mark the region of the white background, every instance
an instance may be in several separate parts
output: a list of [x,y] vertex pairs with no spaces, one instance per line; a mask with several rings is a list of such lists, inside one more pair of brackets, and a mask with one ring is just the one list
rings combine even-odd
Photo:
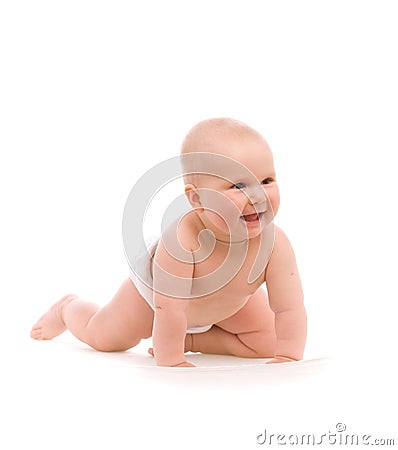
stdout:
[[[0,8],[0,113],[1,271],[0,296],[2,365],[1,400],[2,419],[1,448],[115,448],[120,449],[173,447],[180,448],[260,448],[255,439],[266,427],[270,432],[303,433],[333,431],[337,421],[347,423],[347,431],[392,438],[396,421],[390,413],[397,400],[393,362],[396,355],[396,313],[397,225],[396,205],[398,72],[396,59],[398,38],[396,1],[219,1],[115,2],[81,1],[2,1]],[[183,135],[200,119],[224,115],[242,120],[262,132],[273,150],[282,200],[276,223],[285,230],[294,245],[304,285],[309,322],[306,358],[330,357],[328,368],[309,373],[287,368],[268,369],[260,374],[243,371],[232,377],[228,371],[179,375],[154,371],[137,372],[119,355],[106,359],[65,336],[48,343],[30,341],[29,328],[54,300],[69,292],[105,305],[128,273],[121,242],[121,221],[125,200],[136,179],[158,162],[178,154]]]

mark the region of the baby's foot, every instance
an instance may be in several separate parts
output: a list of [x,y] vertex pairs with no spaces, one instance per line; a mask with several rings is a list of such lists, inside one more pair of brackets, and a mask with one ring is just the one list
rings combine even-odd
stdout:
[[63,297],[50,308],[38,321],[32,328],[31,333],[31,338],[39,340],[48,340],[53,338],[59,335],[66,330],[66,326],[62,318],[62,308],[68,303],[78,297],[74,294],[70,294]]

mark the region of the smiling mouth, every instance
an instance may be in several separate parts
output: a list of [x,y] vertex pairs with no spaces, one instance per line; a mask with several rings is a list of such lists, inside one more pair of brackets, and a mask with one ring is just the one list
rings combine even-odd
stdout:
[[245,222],[250,223],[254,223],[259,222],[264,215],[264,212],[260,212],[258,213],[251,214],[240,216],[241,220],[242,218]]

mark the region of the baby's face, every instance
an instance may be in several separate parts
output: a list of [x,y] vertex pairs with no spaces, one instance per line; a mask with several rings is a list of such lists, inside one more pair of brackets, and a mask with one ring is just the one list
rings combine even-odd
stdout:
[[[219,240],[238,240],[246,236],[250,239],[258,235],[264,226],[271,221],[279,207],[279,190],[277,186],[272,154],[266,142],[257,136],[248,135],[243,137],[222,139],[217,147],[217,155],[227,156],[215,161],[209,158],[212,164],[211,171],[212,175],[197,175],[196,184],[201,204],[204,209],[199,215],[206,228],[211,229]],[[240,164],[229,164],[230,158]],[[223,174],[219,176],[213,174]]]

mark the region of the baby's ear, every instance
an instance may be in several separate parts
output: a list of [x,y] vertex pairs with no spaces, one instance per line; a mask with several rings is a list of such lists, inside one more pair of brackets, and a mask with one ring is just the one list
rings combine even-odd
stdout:
[[185,186],[185,193],[187,197],[188,200],[193,208],[197,208],[202,206],[200,199],[200,197],[197,191],[197,188],[192,184],[188,184],[186,185]]

